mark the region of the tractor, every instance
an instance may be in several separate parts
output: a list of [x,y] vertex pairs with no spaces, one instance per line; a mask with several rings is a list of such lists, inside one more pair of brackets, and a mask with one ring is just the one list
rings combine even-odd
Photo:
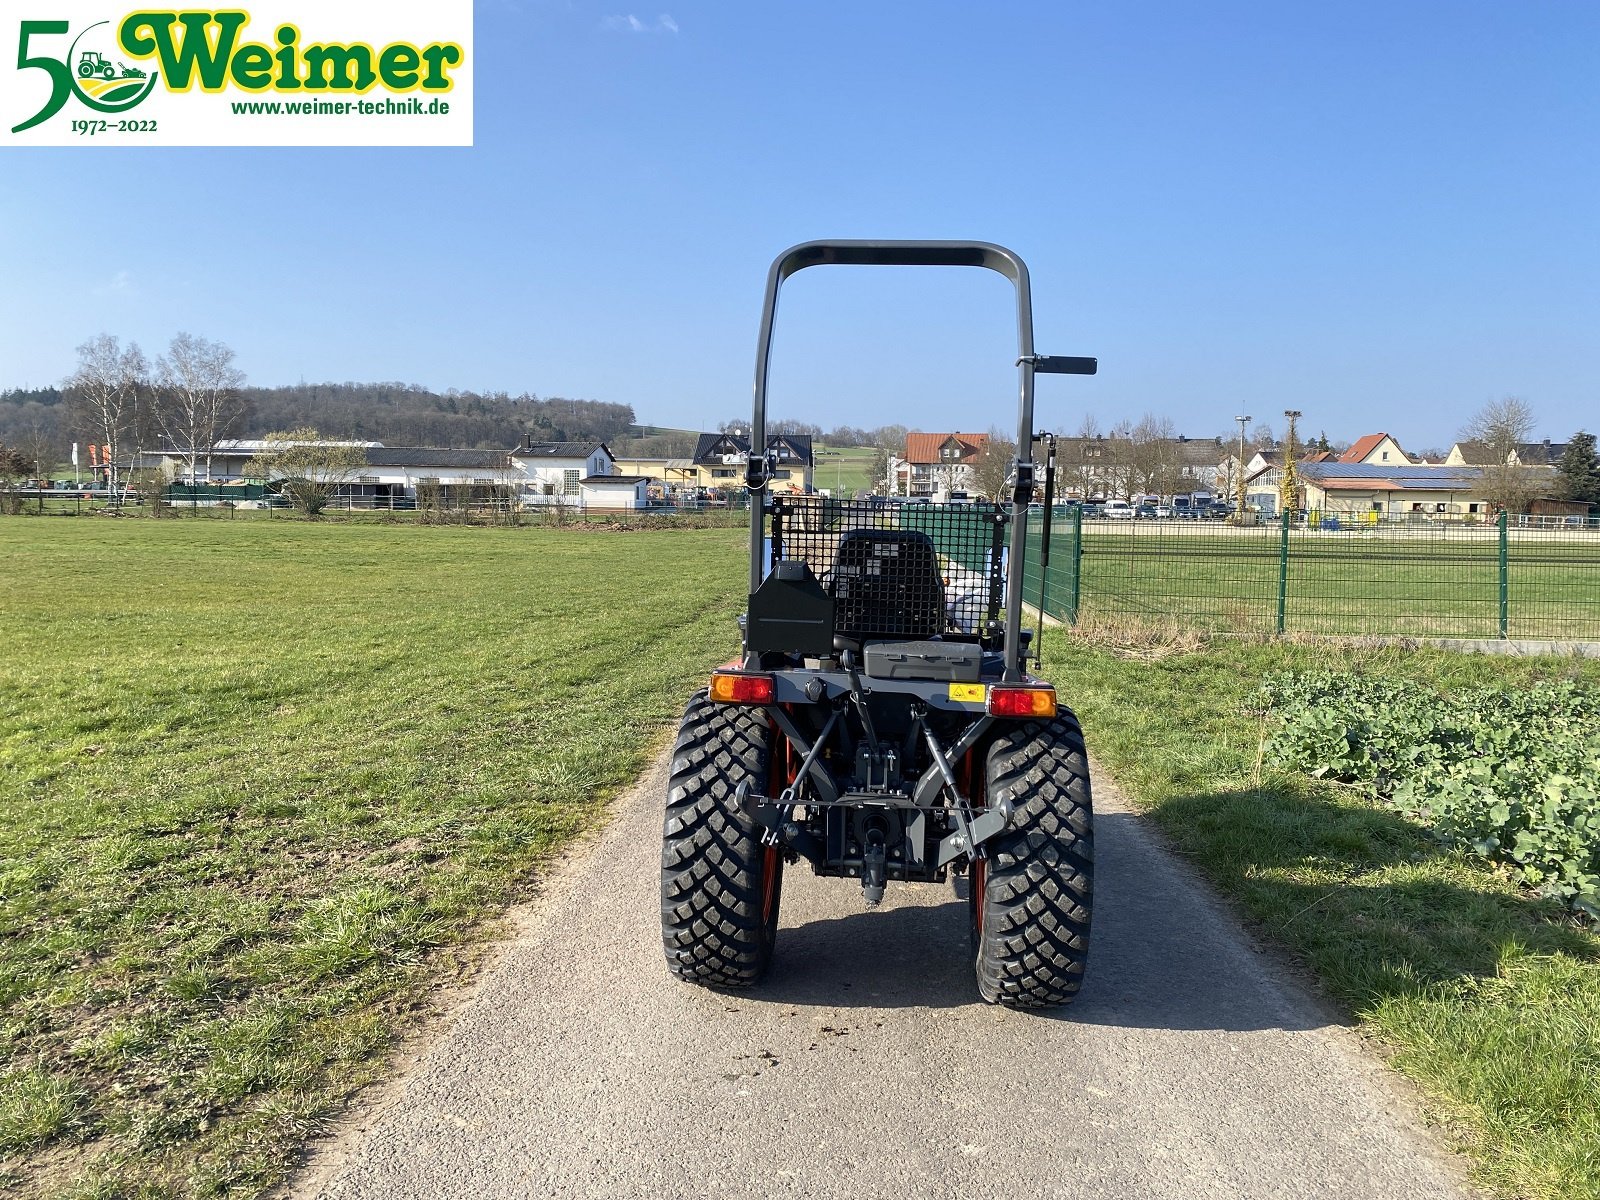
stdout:
[[89,78],[97,74],[109,82],[116,77],[116,67],[99,52],[95,51],[83,51],[77,70],[80,78]]
[[[742,652],[687,704],[672,752],[663,831],[661,878],[662,939],[668,968],[679,979],[716,988],[750,987],[764,978],[777,942],[784,871],[804,860],[816,875],[856,880],[868,908],[880,904],[890,884],[964,882],[977,989],[984,1001],[1017,1009],[1068,1003],[1081,987],[1087,959],[1092,887],[1092,800],[1086,750],[1078,722],[1050,684],[1027,670],[1039,640],[1022,625],[1028,511],[1038,481],[1032,450],[1036,374],[1095,374],[1095,359],[1035,354],[1029,276],[1021,257],[1001,246],[978,242],[828,241],[800,244],[780,254],[769,270],[757,349],[753,415],[743,483],[750,497],[749,602],[740,620]],[[900,504],[772,492],[778,461],[766,444],[767,388],[780,285],[797,271],[822,265],[975,266],[999,272],[1014,284],[1018,333],[1017,451],[1001,504]]]

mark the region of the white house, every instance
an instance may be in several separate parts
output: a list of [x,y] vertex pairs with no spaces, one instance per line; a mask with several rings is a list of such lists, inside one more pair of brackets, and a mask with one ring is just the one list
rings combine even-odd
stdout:
[[616,460],[607,446],[601,442],[534,442],[529,439],[510,451],[509,458],[517,473],[520,496],[526,503],[540,504],[564,501],[576,503],[582,501],[584,481],[617,474]]

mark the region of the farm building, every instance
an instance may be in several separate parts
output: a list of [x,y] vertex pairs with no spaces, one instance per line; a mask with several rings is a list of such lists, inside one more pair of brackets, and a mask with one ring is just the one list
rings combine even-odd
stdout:
[[[1411,515],[1444,518],[1489,517],[1491,509],[1483,497],[1479,469],[1405,464],[1393,466],[1356,462],[1300,462],[1296,468],[1300,483],[1302,510],[1334,515],[1351,515],[1375,512],[1387,517]],[[1266,514],[1278,511],[1278,490],[1282,475],[1282,467],[1271,467],[1251,479],[1247,485],[1248,501]]]

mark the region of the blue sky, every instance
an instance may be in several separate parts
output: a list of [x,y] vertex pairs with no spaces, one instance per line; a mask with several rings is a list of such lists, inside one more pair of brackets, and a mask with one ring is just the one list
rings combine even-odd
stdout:
[[[1284,408],[1303,409],[1307,431],[1347,439],[1385,428],[1413,449],[1448,445],[1483,401],[1518,394],[1535,408],[1544,437],[1600,427],[1600,12],[1596,3],[921,3],[601,1],[486,0],[476,6],[477,130],[472,150],[13,150],[0,153],[0,386],[54,382],[71,369],[75,344],[104,329],[157,350],[178,329],[229,342],[253,383],[380,379],[625,401],[647,422],[697,427],[747,412],[761,289],[769,260],[788,244],[817,237],[979,238],[1011,245],[1032,268],[1039,349],[1100,357],[1100,376],[1041,381],[1039,426],[1074,431],[1087,411],[1105,425],[1155,411],[1195,437],[1230,431],[1237,411],[1281,427]],[[818,423],[977,429],[1011,421],[1013,344],[1007,283],[978,271],[839,268],[802,273],[786,287],[772,387],[775,412]]]

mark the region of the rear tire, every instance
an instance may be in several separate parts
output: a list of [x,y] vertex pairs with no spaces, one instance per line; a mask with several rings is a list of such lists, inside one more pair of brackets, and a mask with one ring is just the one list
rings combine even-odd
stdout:
[[987,756],[986,789],[990,805],[1006,798],[1015,808],[1006,831],[991,841],[988,858],[974,863],[972,882],[979,991],[985,1001],[1013,1008],[1051,1007],[1069,1002],[1080,989],[1087,961],[1093,873],[1091,790],[1086,753],[1077,719],[1065,709],[1056,720],[1010,726],[993,742]]
[[758,827],[734,800],[739,783],[748,779],[752,790],[765,794],[770,784],[772,733],[761,711],[710,702],[702,691],[691,700],[682,721],[672,757],[663,836],[661,899],[663,945],[669,970],[683,980],[720,987],[747,987],[761,980],[770,962],[778,925],[783,859],[778,849],[760,844]]

